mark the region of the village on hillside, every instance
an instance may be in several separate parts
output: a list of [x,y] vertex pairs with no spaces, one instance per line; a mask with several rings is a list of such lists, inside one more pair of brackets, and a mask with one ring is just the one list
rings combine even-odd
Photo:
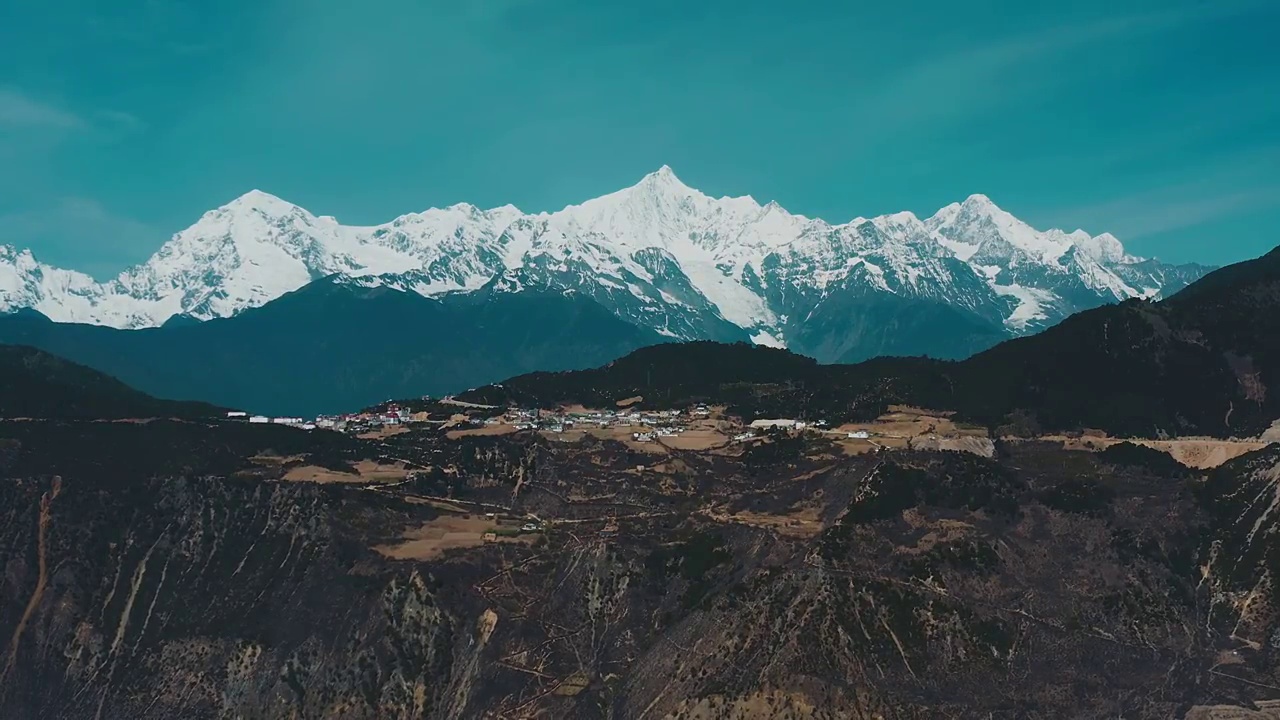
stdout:
[[[709,451],[764,442],[778,434],[818,436],[834,442],[847,455],[891,449],[959,450],[991,457],[996,447],[986,428],[955,421],[951,412],[890,405],[885,413],[871,421],[830,426],[825,419],[791,418],[754,419],[748,422],[728,414],[721,407],[698,404],[686,408],[658,410],[634,409],[640,398],[624,399],[608,410],[566,405],[554,408],[503,408],[463,402],[450,397],[421,399],[384,403],[358,412],[305,419],[297,417],[253,415],[240,411],[227,412],[228,421],[295,427],[303,430],[340,432],[365,439],[377,439],[414,430],[435,430],[451,441],[470,436],[536,433],[552,441],[575,442],[587,437],[618,441],[634,450],[655,453],[674,451]],[[1068,449],[1099,451],[1119,442],[1130,441],[1166,452],[1188,466],[1210,468],[1267,444],[1263,441],[1227,441],[1204,438],[1151,439],[1110,437],[1095,430],[1079,433],[1044,436],[1037,439],[1061,444]]]
[[699,403],[683,409],[634,409],[640,398],[619,401],[615,408],[601,409],[572,406],[549,408],[502,408],[462,402],[449,397],[437,399],[426,397],[417,400],[386,403],[354,413],[311,418],[254,416],[243,412],[228,412],[229,420],[258,424],[286,425],[307,430],[328,430],[372,439],[419,429],[442,429],[448,438],[533,432],[552,440],[572,442],[588,436],[622,442],[633,449],[655,452],[667,450],[706,450],[761,441],[771,434],[815,434],[838,442],[848,454],[878,451],[885,448],[962,449],[986,453],[990,442],[984,429],[957,425],[944,413],[895,406],[875,421],[830,426],[825,419],[789,418],[768,418],[746,421],[726,414],[723,408]]

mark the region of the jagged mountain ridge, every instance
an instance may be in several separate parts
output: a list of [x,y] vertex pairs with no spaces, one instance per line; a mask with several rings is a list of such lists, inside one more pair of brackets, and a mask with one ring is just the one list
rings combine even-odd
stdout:
[[[106,282],[39,263],[29,252],[0,246],[0,311],[33,308],[55,320],[133,328],[159,326],[177,314],[202,320],[231,316],[266,303],[319,278],[336,274],[432,296],[486,287],[499,293],[532,289],[582,292],[625,320],[676,339],[745,340],[806,351],[805,344],[846,347],[859,344],[860,338],[805,337],[809,319],[838,311],[856,314],[889,298],[949,307],[991,327],[993,336],[1021,335],[1048,326],[1075,311],[1131,297],[1162,297],[1173,293],[1209,270],[1197,265],[1173,265],[1130,256],[1112,235],[1032,229],[979,194],[949,205],[925,220],[907,212],[836,224],[789,213],[774,202],[762,205],[749,196],[713,198],[685,185],[666,165],[631,187],[552,213],[526,214],[509,205],[485,211],[465,203],[406,215],[380,226],[345,226],[256,189],[205,215],[193,226],[177,234],[146,262]],[[832,361],[862,359],[855,354],[819,358]]]

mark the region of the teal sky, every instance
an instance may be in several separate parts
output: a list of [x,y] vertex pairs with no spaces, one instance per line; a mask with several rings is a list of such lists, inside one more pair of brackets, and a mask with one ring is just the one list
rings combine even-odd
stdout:
[[31,247],[43,260],[103,276],[144,258],[207,210],[256,187],[347,223],[376,223],[404,213],[465,200],[486,207],[510,202],[527,211],[550,210],[626,186],[663,164],[709,195],[746,194],[835,222],[905,209],[924,214],[978,191],[1034,225],[1114,232],[1137,254],[1221,264],[1257,255],[1280,242],[1280,52],[1276,51],[1280,4],[1273,0],[1016,2],[780,2],[551,0],[179,1],[46,0],[0,5],[0,242]]

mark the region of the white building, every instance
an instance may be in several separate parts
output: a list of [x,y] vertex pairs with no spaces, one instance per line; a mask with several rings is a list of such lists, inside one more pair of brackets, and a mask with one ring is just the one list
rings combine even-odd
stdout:
[[255,415],[250,417],[248,421],[254,424],[265,424],[270,422],[270,418],[263,416],[259,415]]
[[247,413],[242,411],[230,411],[226,413],[226,418],[243,418],[247,417]]
[[848,439],[868,439],[870,434],[866,431],[855,431],[848,433]]

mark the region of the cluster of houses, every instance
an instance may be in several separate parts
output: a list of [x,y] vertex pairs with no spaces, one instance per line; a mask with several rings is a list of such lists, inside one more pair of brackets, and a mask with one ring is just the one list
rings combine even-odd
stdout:
[[561,433],[575,429],[596,428],[602,429],[641,426],[648,429],[633,433],[633,439],[642,442],[651,442],[656,437],[669,437],[683,432],[692,420],[710,418],[711,412],[704,404],[685,411],[677,410],[647,411],[627,410],[548,411],[536,409],[511,409],[501,416],[488,419],[484,422],[489,425],[510,424],[517,430],[542,430],[555,433]]
[[392,406],[378,412],[366,412],[336,415],[322,415],[310,420],[298,417],[254,415],[241,411],[230,411],[226,413],[227,419],[255,424],[274,424],[300,428],[305,430],[324,429],[342,432],[357,433],[375,430],[385,426],[393,426],[411,422],[426,420],[427,413],[414,413]]
[[[818,420],[812,423],[800,420],[790,419],[759,419],[752,422],[749,426],[754,430],[765,430],[773,428],[795,430],[803,430],[810,429],[825,433],[834,432],[827,429],[827,422],[823,420]],[[857,430],[845,433],[848,439],[870,439],[870,433],[865,430]],[[735,440],[744,440],[754,437],[754,433],[745,433],[736,437]]]
[[[569,411],[514,408],[484,421],[486,425],[508,424],[519,430],[540,430],[555,433],[591,428],[644,428],[631,434],[636,442],[653,442],[658,438],[676,436],[688,429],[690,422],[711,417],[711,411],[706,405],[700,404],[686,410],[643,411],[626,409]],[[428,412],[413,412],[390,404],[378,411],[318,417],[312,420],[295,417],[272,417],[237,411],[228,412],[226,418],[256,424],[279,424],[308,430],[325,429],[356,434],[404,424],[428,421]],[[773,429],[830,433],[825,420],[809,421],[784,419],[756,419],[745,431],[732,437],[733,442],[744,442],[757,437],[761,431]],[[864,430],[847,432],[848,439],[869,439],[870,433]]]

